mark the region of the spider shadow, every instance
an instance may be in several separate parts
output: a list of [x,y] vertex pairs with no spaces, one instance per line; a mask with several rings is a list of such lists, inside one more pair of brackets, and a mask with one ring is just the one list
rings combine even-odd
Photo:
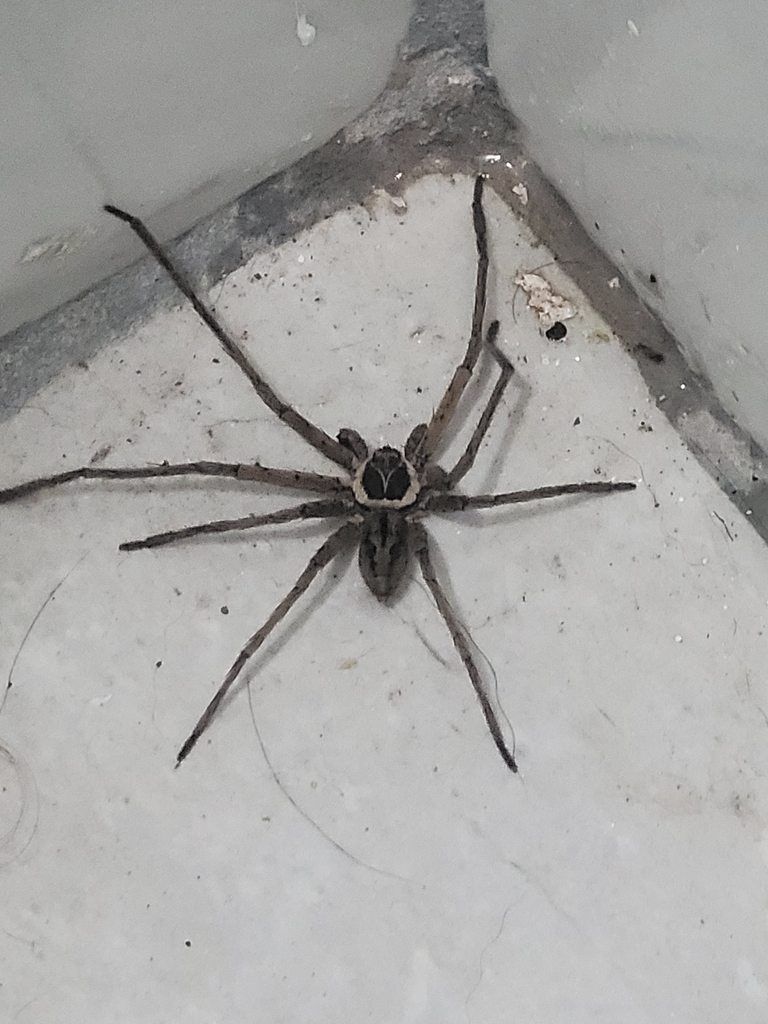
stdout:
[[[510,380],[504,397],[478,453],[478,462],[490,446],[495,450],[482,475],[484,492],[493,490],[499,478],[509,450],[522,423],[533,394],[533,388],[516,369]],[[440,446],[437,462],[450,467],[459,457],[469,439],[465,434],[463,445],[457,443],[457,439],[465,430],[469,432],[469,422],[478,420],[478,408],[482,408],[489,388],[489,381],[498,367],[494,359],[486,353],[478,372],[474,374],[454,416],[447,442]],[[505,422],[500,430],[500,410],[506,410]],[[515,392],[513,402],[509,402],[511,390]],[[467,475],[472,476],[474,466]],[[460,491],[465,489],[459,484]]]
[[[516,434],[518,433],[533,395],[533,389],[526,379],[516,372],[509,383],[516,391],[514,404],[508,412],[506,420],[496,443],[492,442],[494,449],[494,453],[483,476],[483,492],[492,492],[496,487],[508,454]],[[493,423],[488,433],[493,439]],[[498,430],[498,420],[496,426]]]

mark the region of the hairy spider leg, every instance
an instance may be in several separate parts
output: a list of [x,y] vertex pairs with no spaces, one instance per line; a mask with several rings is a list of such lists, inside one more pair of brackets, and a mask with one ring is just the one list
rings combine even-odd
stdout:
[[430,552],[428,533],[421,523],[413,523],[416,536],[416,553],[424,580],[450,633],[454,645],[466,669],[481,706],[489,730],[503,760],[513,773],[518,773],[518,767],[513,753],[506,744],[497,717],[486,692],[478,669],[471,652],[465,629],[452,607],[436,575]]
[[192,305],[198,315],[214,334],[229,357],[237,364],[248,379],[265,405],[309,444],[332,461],[349,470],[354,467],[354,456],[350,451],[280,398],[251,362],[248,355],[235,339],[230,336],[213,312],[203,303],[184,274],[173,262],[154,236],[140,219],[108,203],[104,207],[105,211],[128,224]]
[[354,503],[351,497],[346,501],[333,499],[310,502],[260,515],[253,514],[236,519],[213,521],[152,535],[142,539],[121,543],[118,548],[123,551],[132,551],[157,547],[198,536],[245,530],[268,525],[277,525],[299,520],[318,518],[331,518],[350,514],[354,507]]
[[319,572],[359,534],[359,524],[351,522],[345,524],[328,538],[315,553],[289,592],[275,608],[266,621],[241,650],[223,681],[177,755],[176,768],[184,760],[207,728],[224,698],[248,661],[258,650],[274,629],[308,588]]
[[231,478],[239,480],[267,483],[281,487],[319,492],[330,492],[348,490],[347,485],[339,478],[315,473],[266,467],[256,463],[247,464],[198,461],[193,463],[166,464],[144,467],[83,467],[40,478],[0,490],[0,504],[19,499],[40,491],[81,479],[131,480],[135,479],[166,478],[190,475]]
[[436,513],[462,511],[466,509],[484,509],[574,494],[607,494],[636,489],[636,483],[627,481],[592,481],[539,487],[535,489],[484,495],[438,494],[429,495],[426,501],[425,510]]
[[487,224],[482,202],[484,182],[483,176],[478,176],[475,181],[473,196],[472,209],[478,259],[477,266],[475,294],[470,337],[464,358],[457,368],[440,402],[435,410],[418,447],[417,463],[422,467],[434,453],[454,415],[460,399],[472,375],[482,349],[484,319],[486,303],[489,261],[487,239]]

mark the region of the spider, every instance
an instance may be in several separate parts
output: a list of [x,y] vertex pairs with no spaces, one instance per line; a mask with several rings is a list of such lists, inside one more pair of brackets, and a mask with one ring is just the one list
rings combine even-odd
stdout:
[[[421,520],[428,514],[490,508],[574,494],[606,494],[635,489],[635,482],[598,481],[570,483],[504,493],[467,496],[455,490],[473,464],[515,368],[497,344],[499,321],[495,320],[484,330],[489,259],[483,197],[484,177],[475,178],[472,206],[477,262],[473,315],[467,349],[428,423],[421,423],[412,430],[401,450],[387,445],[371,450],[357,431],[343,427],[334,438],[281,399],[253,364],[248,355],[196,293],[191,284],[140,219],[110,204],[103,209],[130,226],[211,330],[229,357],[240,367],[265,405],[305,442],[341,469],[345,477],[263,466],[259,463],[237,464],[204,461],[123,468],[85,467],[33,480],[0,491],[0,503],[9,502],[78,479],[147,479],[192,475],[254,481],[316,494],[320,498],[266,514],[210,522],[165,532],[121,544],[120,551],[148,549],[205,534],[215,534],[308,519],[341,520],[341,524],[317,549],[292,587],[240,651],[215,694],[178,752],[176,766],[180,765],[209,726],[217,710],[246,665],[326,565],[356,543],[360,573],[369,590],[382,604],[390,601],[403,584],[415,559],[477,695],[488,729],[506,766],[513,772],[519,771],[513,751],[508,747],[474,659],[468,635],[435,572],[429,536]],[[500,373],[463,453],[449,470],[434,459],[483,351],[495,361]]]

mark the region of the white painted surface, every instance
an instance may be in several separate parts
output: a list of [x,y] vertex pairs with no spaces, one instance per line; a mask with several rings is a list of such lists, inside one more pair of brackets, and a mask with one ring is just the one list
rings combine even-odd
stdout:
[[410,12],[409,0],[321,0],[309,6],[289,0],[183,0],[162,4],[147,0],[31,0],[0,4],[0,117],[3,153],[0,210],[0,334],[51,309],[103,276],[104,251],[95,237],[102,222],[101,205],[107,201],[145,211],[173,207],[173,234],[324,142],[371,103],[386,82]]
[[530,151],[597,241],[625,272],[684,347],[691,364],[707,372],[724,407],[764,446],[768,447],[768,340],[765,328],[764,282],[768,271],[768,200],[765,141],[768,136],[768,8],[753,2],[670,4],[664,0],[573,3],[560,0],[521,5],[501,0],[487,0],[490,62],[507,102],[524,127]]
[[[493,264],[491,305],[519,373],[465,489],[471,493],[611,476],[641,480],[636,493],[430,521],[464,621],[497,674],[501,700],[516,730],[522,777],[512,777],[499,759],[449,638],[422,586],[413,581],[393,610],[377,605],[352,566],[317,587],[180,770],[173,771],[174,755],[237,651],[291,584],[326,531],[310,526],[131,554],[117,552],[118,542],[175,525],[289,504],[292,499],[220,486],[82,486],[0,508],[0,681],[6,678],[29,625],[54,586],[66,579],[25,640],[0,717],[0,743],[17,759],[2,772],[5,838],[0,871],[4,1015],[20,1023],[230,1021],[508,1022],[511,1014],[533,1023],[764,1021],[768,999],[765,620],[766,551],[656,410],[633,363],[563,275],[540,271],[578,310],[564,343],[547,342],[512,280],[548,260],[489,191]],[[228,279],[211,297],[278,389],[329,431],[352,424],[372,442],[398,443],[431,411],[465,345],[475,276],[469,181],[433,178],[410,189],[399,214],[385,198],[336,217]],[[0,429],[1,485],[101,458],[110,465],[201,457],[328,469],[270,415],[187,309],[159,316],[123,344],[58,380]],[[254,722],[284,789],[278,788],[262,755]],[[483,371],[480,391],[486,395],[495,375]]]

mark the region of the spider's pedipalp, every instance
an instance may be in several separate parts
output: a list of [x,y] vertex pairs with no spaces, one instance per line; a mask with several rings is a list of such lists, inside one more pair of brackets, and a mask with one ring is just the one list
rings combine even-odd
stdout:
[[426,423],[420,423],[412,430],[407,439],[404,448],[405,458],[414,465],[417,469],[421,469],[425,460],[421,455],[421,447],[427,433],[428,427]]
[[365,461],[369,457],[369,452],[367,444],[359,433],[353,429],[349,428],[342,428],[337,435],[338,442],[353,453],[358,463]]

